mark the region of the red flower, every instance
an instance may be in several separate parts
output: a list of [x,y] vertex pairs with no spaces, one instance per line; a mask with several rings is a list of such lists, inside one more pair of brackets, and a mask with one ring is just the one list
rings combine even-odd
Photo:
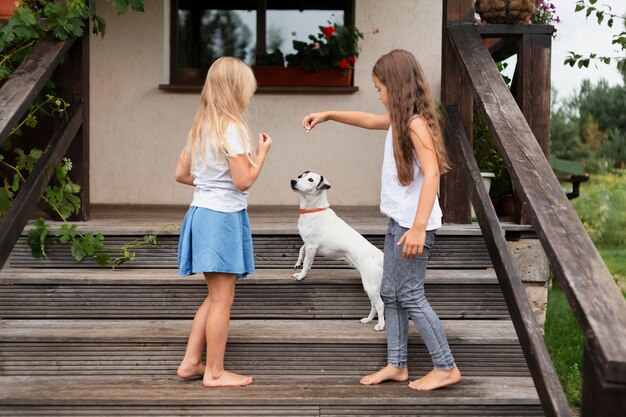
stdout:
[[354,57],[348,57],[347,60],[350,64],[354,64],[356,60],[356,58]]
[[335,30],[333,26],[322,27],[322,31],[325,36],[329,38],[332,36]]
[[350,64],[347,59],[342,59],[342,60],[338,62],[338,66],[343,69],[347,69],[350,68]]

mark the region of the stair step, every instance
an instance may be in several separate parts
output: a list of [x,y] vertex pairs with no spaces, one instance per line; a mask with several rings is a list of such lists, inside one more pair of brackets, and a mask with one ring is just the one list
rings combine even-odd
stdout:
[[[429,254],[429,268],[489,268],[492,264],[483,237],[479,235],[450,235],[441,233],[437,235],[436,243]],[[72,268],[100,268],[93,260],[89,259],[79,263],[72,258],[68,245],[59,244],[56,238],[48,237],[46,241],[46,258],[33,258],[25,235],[19,238],[8,260],[11,267]],[[298,234],[283,235],[253,234],[256,268],[280,268],[291,269],[295,265],[302,242]],[[135,249],[136,257],[134,261],[124,264],[121,268],[176,268],[177,262],[178,234],[159,235],[159,247],[139,247]],[[117,235],[106,234],[104,249],[121,247],[137,237],[134,233]],[[350,268],[346,262],[318,256],[313,264],[313,268]],[[363,235],[374,245],[382,250],[384,242],[384,234]]]
[[[116,270],[104,269],[35,269],[9,268],[0,272],[0,318],[192,318],[197,308],[206,296],[206,285],[199,275],[183,278],[176,275],[176,271],[160,269],[145,270],[135,269]],[[262,269],[238,283],[233,312],[234,318],[361,318],[368,314],[370,307],[369,300],[363,290],[358,271],[351,269],[337,269],[313,270],[303,281],[294,281],[291,276],[292,271],[283,269]],[[510,316],[493,270],[427,270],[426,291],[432,306],[441,318],[506,319]]]
[[528,377],[466,377],[457,385],[430,392],[419,392],[409,389],[404,382],[391,382],[369,387],[359,386],[357,378],[319,377],[306,379],[283,377],[256,378],[253,384],[242,389],[225,388],[205,389],[199,381],[181,381],[176,378],[124,377],[93,376],[89,377],[21,377],[0,377],[0,402],[4,415],[16,415],[33,410],[49,412],[71,408],[72,412],[81,415],[147,415],[191,412],[206,415],[294,416],[385,415],[534,415],[543,415],[532,380]]
[[[191,320],[0,320],[0,375],[80,375],[86,372],[102,375],[173,375],[184,353]],[[355,320],[232,320],[225,360],[226,367],[235,371],[258,376],[286,375],[313,376],[325,375],[334,376],[357,375],[378,369],[386,364],[386,332],[374,332],[371,324],[364,325]],[[528,376],[528,369],[511,322],[504,320],[444,320],[442,323],[455,358],[466,376]],[[419,374],[427,372],[432,365],[426,349],[415,328],[411,325],[409,337],[409,371]]]

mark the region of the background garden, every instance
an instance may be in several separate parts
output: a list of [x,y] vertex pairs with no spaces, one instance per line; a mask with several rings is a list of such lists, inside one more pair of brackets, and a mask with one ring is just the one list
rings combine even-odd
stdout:
[[[554,91],[551,115],[551,154],[561,159],[583,163],[591,179],[581,185],[580,196],[572,201],[573,205],[619,287],[626,298],[626,47],[626,28],[623,15],[614,10],[616,2],[607,1],[602,5],[593,0],[579,0],[574,6],[569,2],[555,2],[557,6],[573,8],[581,15],[603,27],[613,27],[613,36],[604,40],[605,44],[611,44],[614,53],[604,56],[599,54],[570,52],[567,61],[553,65],[572,65],[587,73],[608,74],[621,73],[621,82],[610,83],[602,78],[598,81],[584,80],[573,93],[559,97],[560,92]],[[584,336],[572,313],[564,295],[558,285],[553,285],[549,292],[548,313],[545,328],[545,340],[571,405],[576,408],[580,407],[582,382],[582,360],[584,344]],[[564,183],[564,188],[571,188],[571,184]]]

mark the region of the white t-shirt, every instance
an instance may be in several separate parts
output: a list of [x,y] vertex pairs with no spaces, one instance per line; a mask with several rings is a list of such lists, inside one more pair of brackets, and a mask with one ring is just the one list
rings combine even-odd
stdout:
[[[390,126],[385,141],[384,156],[382,169],[381,188],[381,202],[380,207],[381,213],[393,219],[401,226],[407,228],[411,228],[414,221],[424,178],[419,163],[415,150],[412,150],[413,156],[413,167],[414,177],[412,182],[408,186],[404,186],[399,182],[394,154],[392,130]],[[436,197],[426,228],[427,231],[436,229],[441,227],[442,212]]]
[[[233,183],[228,161],[226,157],[215,158],[208,140],[207,139],[205,152],[206,162],[201,156],[197,157],[191,173],[194,177],[195,190],[191,206],[201,207],[222,212],[235,212],[247,208],[247,200],[248,192],[243,192],[237,189]],[[226,139],[233,152],[233,156],[251,152],[249,148],[242,145],[236,125],[232,123],[228,127],[226,133]]]

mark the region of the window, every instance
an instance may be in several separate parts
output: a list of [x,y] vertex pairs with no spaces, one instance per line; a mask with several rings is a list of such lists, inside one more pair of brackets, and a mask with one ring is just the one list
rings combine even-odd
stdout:
[[241,59],[252,66],[256,64],[256,57],[279,48],[286,55],[292,52],[292,40],[306,40],[310,34],[316,34],[319,30],[319,26],[325,26],[329,22],[348,25],[354,25],[354,0],[171,0],[170,41],[170,85],[201,85],[212,62],[222,56],[233,56]]

